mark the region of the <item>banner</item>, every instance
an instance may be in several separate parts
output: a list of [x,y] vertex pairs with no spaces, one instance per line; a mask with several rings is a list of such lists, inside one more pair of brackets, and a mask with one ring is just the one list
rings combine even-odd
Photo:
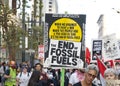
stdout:
[[38,48],[38,59],[39,59],[43,60],[44,58],[44,46],[43,45],[39,45]]
[[[95,39],[97,40],[93,40],[92,43],[92,56],[91,60],[92,62],[96,61],[96,60],[98,56],[99,59],[102,59],[102,40]],[[97,57],[96,57],[96,56],[97,56]]]
[[81,15],[63,14],[46,14],[45,17],[45,21],[44,38],[45,54],[45,61],[44,65],[51,67],[57,67],[62,68],[60,67],[69,68],[82,68],[83,66],[83,61],[81,59],[81,46],[83,35],[83,27],[85,24],[85,20],[86,16],[85,15]]

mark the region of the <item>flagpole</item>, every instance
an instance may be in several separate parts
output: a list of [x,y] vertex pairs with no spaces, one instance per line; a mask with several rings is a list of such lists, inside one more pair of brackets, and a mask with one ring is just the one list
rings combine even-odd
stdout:
[[61,75],[60,86],[64,86],[64,81],[65,69],[63,67],[61,70]]

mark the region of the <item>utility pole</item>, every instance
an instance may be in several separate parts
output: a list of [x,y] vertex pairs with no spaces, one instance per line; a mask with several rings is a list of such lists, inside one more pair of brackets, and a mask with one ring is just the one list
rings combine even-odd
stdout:
[[85,46],[86,48],[85,43],[85,24],[83,24],[83,33],[82,44],[81,43],[82,49],[82,53],[81,54],[82,58],[80,59],[82,59],[84,63],[84,68],[85,66]]
[[39,26],[41,26],[42,20],[41,21],[42,17],[42,9],[43,5],[42,7],[43,3],[42,5],[42,0],[40,0],[39,3]]
[[[25,32],[26,31],[25,28],[26,30],[25,23],[25,8],[26,0],[22,0],[22,28]],[[26,61],[25,60],[25,35],[22,35],[22,62]]]
[[37,8],[36,3],[37,5],[37,0],[34,0],[34,11],[33,16],[34,26],[36,26],[36,12]]
[[[40,0],[39,3],[39,26],[41,27],[42,31],[41,36],[39,35],[37,35],[41,37],[38,37],[38,45],[43,44],[43,41],[41,39],[43,36],[43,29],[42,16],[42,12],[43,4],[42,0]],[[39,34],[40,34],[40,33],[39,32]],[[40,41],[41,41],[41,42],[40,43]]]
[[13,13],[16,15],[17,10],[16,12],[17,9],[16,8],[16,0],[12,0],[12,5]]

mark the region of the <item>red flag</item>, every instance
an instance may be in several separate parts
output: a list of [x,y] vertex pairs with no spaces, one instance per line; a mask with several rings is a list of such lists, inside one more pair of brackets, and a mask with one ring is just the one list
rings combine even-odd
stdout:
[[102,76],[104,76],[104,72],[106,69],[106,67],[102,61],[98,58],[97,59],[97,64],[100,72]]
[[100,79],[102,86],[106,86],[106,83],[104,77],[104,73],[106,69],[106,67],[102,61],[97,57],[97,63],[100,73]]
[[86,61],[89,65],[90,63],[90,52],[88,48],[86,48],[85,57],[86,55]]

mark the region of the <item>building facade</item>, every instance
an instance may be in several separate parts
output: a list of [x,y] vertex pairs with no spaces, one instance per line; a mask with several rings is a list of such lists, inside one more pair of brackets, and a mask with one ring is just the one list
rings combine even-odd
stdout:
[[119,25],[120,19],[120,14],[119,14],[115,12],[110,12],[108,13],[99,15],[101,16],[99,17],[97,22],[99,30],[98,31],[98,38],[103,38],[105,36],[113,34],[116,34],[116,38],[119,39],[120,39],[120,33],[119,35],[120,29],[120,23]]

